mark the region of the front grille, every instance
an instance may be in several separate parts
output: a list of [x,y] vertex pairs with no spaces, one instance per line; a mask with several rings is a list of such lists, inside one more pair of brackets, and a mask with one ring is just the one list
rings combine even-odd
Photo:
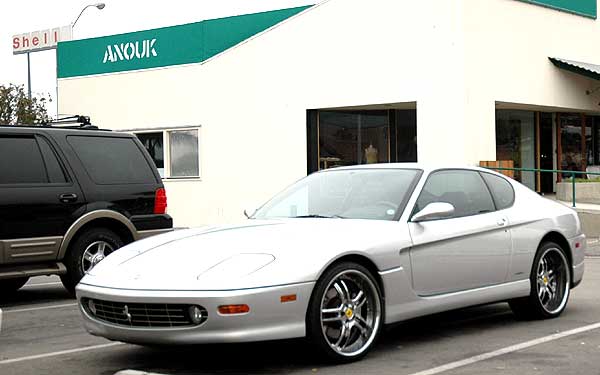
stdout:
[[[179,304],[162,304],[128,303],[107,301],[95,299],[82,298],[81,303],[86,312],[98,320],[122,326],[133,327],[176,327],[195,326],[200,325],[206,321],[208,313],[203,307],[195,305]],[[201,319],[192,320],[190,313],[190,308],[197,306],[201,312]]]

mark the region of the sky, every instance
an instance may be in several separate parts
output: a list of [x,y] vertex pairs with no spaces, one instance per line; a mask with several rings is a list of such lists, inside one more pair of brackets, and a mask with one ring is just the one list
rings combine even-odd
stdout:
[[[105,8],[100,10],[94,7],[86,9],[73,29],[73,39],[81,39],[136,31],[200,21],[208,19],[314,4],[319,0],[171,0],[167,1],[145,0],[104,0]],[[96,3],[96,1],[64,0],[20,0],[16,1],[0,1],[0,85],[7,85],[11,83],[23,85],[27,91],[27,54],[12,55],[12,35],[69,25],[74,22],[81,10],[87,5]],[[56,59],[55,50],[30,53],[31,67],[31,83],[33,95],[49,95],[53,100],[56,96]],[[48,108],[50,116],[56,116],[56,108],[51,104]]]

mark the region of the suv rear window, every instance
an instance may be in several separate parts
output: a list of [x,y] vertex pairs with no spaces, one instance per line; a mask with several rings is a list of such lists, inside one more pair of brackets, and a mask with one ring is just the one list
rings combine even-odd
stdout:
[[94,136],[69,136],[68,141],[83,164],[88,174],[95,183],[100,184],[140,184],[155,183],[156,179],[150,166],[142,153],[141,149],[137,146],[132,138],[125,138]]

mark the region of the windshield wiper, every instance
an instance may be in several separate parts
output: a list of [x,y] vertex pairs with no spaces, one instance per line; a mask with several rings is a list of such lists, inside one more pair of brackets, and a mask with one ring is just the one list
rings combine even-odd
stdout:
[[334,218],[344,219],[346,218],[339,215],[334,215],[330,216],[315,214],[310,214],[308,215],[303,215],[292,217],[293,218],[329,218],[327,219]]

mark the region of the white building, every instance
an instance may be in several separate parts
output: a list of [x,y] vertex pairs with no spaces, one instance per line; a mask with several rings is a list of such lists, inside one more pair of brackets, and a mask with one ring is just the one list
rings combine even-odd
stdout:
[[[600,162],[600,65],[600,51],[592,42],[600,37],[600,23],[596,20],[597,0],[439,0],[419,1],[397,0],[329,0],[314,6],[235,17],[58,44],[59,114],[88,114],[99,127],[137,132],[161,167],[175,225],[186,226],[240,219],[243,207],[257,205],[287,185],[319,168],[357,163],[399,161],[478,163],[483,160],[512,160],[516,166],[585,170],[586,166]],[[516,177],[537,191],[551,192],[559,175],[524,173]]]

